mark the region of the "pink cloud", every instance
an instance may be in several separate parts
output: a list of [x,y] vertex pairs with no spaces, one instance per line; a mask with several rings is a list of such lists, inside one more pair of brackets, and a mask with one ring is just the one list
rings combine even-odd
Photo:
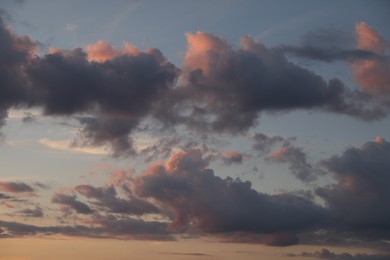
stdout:
[[236,163],[240,164],[244,161],[250,160],[252,157],[251,155],[240,153],[236,151],[232,150],[234,151],[225,151],[222,153],[222,157],[225,163],[227,164],[231,164]]
[[135,56],[139,53],[137,48],[134,46],[128,43],[124,43],[122,48],[118,50],[110,43],[107,43],[101,40],[97,42],[96,43],[87,45],[86,50],[88,58],[89,61],[104,62],[106,61],[114,58],[121,55],[126,55]]
[[195,70],[196,69],[200,69],[207,75],[213,67],[213,62],[218,61],[218,57],[226,55],[231,49],[225,40],[213,35],[201,32],[197,32],[196,34],[187,33],[186,36],[188,44],[188,50],[185,57],[184,63],[185,67]]
[[22,182],[0,182],[0,190],[2,191],[14,193],[33,193],[34,191],[34,189],[29,185]]
[[[352,66],[354,73],[354,79],[362,89],[370,93],[378,95],[381,94],[390,94],[390,63],[385,59],[371,59],[369,60],[361,60],[353,62]],[[381,37],[377,31],[364,22],[356,23],[355,29],[357,38],[357,47],[361,49],[371,51],[381,55],[385,54],[386,49],[388,45],[385,40]]]

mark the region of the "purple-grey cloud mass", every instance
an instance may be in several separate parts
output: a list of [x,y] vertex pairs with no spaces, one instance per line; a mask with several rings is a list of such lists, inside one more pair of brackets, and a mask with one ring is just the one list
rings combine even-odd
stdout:
[[[0,50],[0,126],[5,124],[8,110],[15,107],[21,108],[40,107],[48,117],[65,116],[75,118],[79,121],[81,128],[72,145],[79,146],[99,146],[108,145],[113,155],[117,157],[126,157],[137,153],[133,145],[132,134],[141,123],[148,118],[156,119],[165,126],[172,127],[183,125],[191,130],[212,132],[241,133],[256,125],[261,112],[288,111],[299,109],[306,109],[345,114],[364,119],[378,119],[387,115],[388,111],[384,103],[377,103],[373,92],[348,89],[339,79],[325,80],[319,75],[288,60],[280,49],[269,48],[249,37],[242,38],[240,48],[236,49],[232,47],[223,39],[214,35],[205,33],[187,34],[188,48],[182,69],[177,67],[168,61],[158,49],[149,49],[143,52],[128,44],[124,44],[123,49],[116,49],[111,45],[101,41],[87,46],[86,49],[62,50],[52,48],[47,54],[37,56],[37,44],[28,37],[14,34],[1,19],[0,24],[0,39],[2,43]],[[367,44],[358,50],[345,50],[347,56],[361,56],[360,60],[369,60],[383,54],[373,51]],[[286,52],[305,53],[312,59],[311,51],[284,47]],[[359,70],[359,75],[368,71]]]

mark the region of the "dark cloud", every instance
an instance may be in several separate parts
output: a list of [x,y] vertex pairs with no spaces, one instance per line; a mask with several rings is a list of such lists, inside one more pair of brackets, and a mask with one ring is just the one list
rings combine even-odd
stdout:
[[307,33],[302,37],[301,46],[285,46],[277,47],[274,49],[282,52],[292,54],[298,57],[327,62],[331,62],[339,60],[344,61],[367,60],[378,60],[389,59],[385,55],[381,55],[376,52],[366,49],[356,48],[356,37],[353,33],[344,31],[334,28],[323,28],[321,29],[313,30]]
[[51,115],[73,115],[77,113],[89,112],[91,116],[77,117],[83,127],[76,140],[75,144],[83,146],[99,146],[110,143],[113,154],[117,156],[129,154],[134,154],[131,139],[129,135],[136,127],[142,119],[152,113],[158,106],[159,99],[163,97],[172,85],[176,76],[176,68],[164,58],[158,50],[153,50],[133,56],[129,55],[123,55],[104,62],[89,62],[85,53],[80,48],[69,52],[59,52],[47,55],[42,58],[35,59],[28,70],[28,74],[32,81],[34,88],[33,98],[39,106],[43,106],[46,114]]
[[[41,107],[47,116],[65,116],[76,118],[82,125],[72,145],[80,146],[108,146],[113,155],[118,157],[138,154],[133,145],[132,135],[142,122],[150,118],[166,127],[184,125],[190,129],[234,133],[241,133],[256,125],[260,112],[289,111],[296,109],[313,109],[354,116],[368,120],[377,119],[386,116],[389,111],[382,104],[378,105],[370,95],[346,88],[341,81],[334,79],[326,81],[320,76],[289,61],[280,49],[270,49],[249,37],[242,38],[240,49],[234,49],[224,40],[214,35],[203,33],[187,34],[188,48],[181,71],[172,64],[156,49],[149,49],[143,52],[128,44],[118,51],[111,45],[100,41],[84,49],[64,50],[52,49],[47,55],[37,56],[35,49],[39,46],[26,36],[19,36],[10,31],[1,19],[0,24],[0,39],[2,43],[0,51],[0,127],[4,125],[8,110],[13,107]],[[347,54],[369,58],[371,49],[360,49]],[[33,118],[26,116],[25,121]]]
[[29,112],[25,112],[24,115],[24,116],[22,120],[23,123],[31,123],[36,121],[36,116],[33,114]]
[[69,236],[93,237],[104,238],[116,238],[120,237],[129,239],[162,240],[171,240],[175,238],[167,231],[165,223],[152,221],[148,222],[135,219],[118,219],[112,216],[109,216],[100,221],[96,219],[99,225],[94,227],[90,225],[86,226],[82,225],[66,226],[38,226],[15,222],[0,221],[0,237],[10,237],[31,236],[40,234],[49,235],[63,234]]
[[384,254],[369,254],[359,253],[354,255],[349,253],[342,253],[338,254],[330,251],[327,249],[322,249],[321,251],[317,251],[312,253],[310,252],[304,252],[300,254],[294,254],[290,253],[285,256],[294,257],[306,257],[322,259],[335,260],[382,260],[389,259],[390,255]]
[[1,44],[0,49],[0,128],[6,122],[4,121],[7,116],[7,111],[10,107],[18,105],[22,102],[26,89],[25,90],[26,85],[24,69],[35,50],[35,44],[26,36],[18,36],[8,29],[0,16],[0,40]]
[[354,47],[356,39],[354,34],[350,32],[345,31],[335,28],[321,28],[314,30],[312,30],[303,35],[301,39],[301,45],[306,46],[310,46],[323,49],[329,48],[350,49]]
[[21,182],[0,182],[0,190],[5,192],[16,193],[32,193],[35,191],[33,187],[25,183]]
[[157,207],[150,203],[134,196],[128,195],[131,198],[127,199],[118,198],[116,190],[114,187],[95,187],[88,185],[79,185],[74,188],[77,192],[90,199],[95,199],[94,204],[104,208],[113,213],[124,213],[134,215],[140,215],[150,213],[159,213],[160,211]]
[[254,125],[259,112],[266,110],[271,111],[277,110],[282,111],[301,108],[310,108],[321,107],[342,101],[344,86],[340,84],[334,84],[334,81],[326,82],[319,76],[290,62],[282,55],[265,47],[265,46],[249,37],[241,39],[241,49],[235,51],[222,39],[213,35],[200,32],[194,35],[188,34],[189,48],[185,60],[184,71],[187,83],[186,87],[182,89],[191,99],[194,105],[187,123],[209,125],[213,130],[222,131],[240,132]]
[[282,231],[305,229],[314,227],[321,223],[324,215],[323,210],[312,202],[300,197],[286,194],[282,195],[269,195],[255,191],[251,187],[251,183],[229,178],[225,179],[215,176],[211,169],[207,169],[208,161],[203,158],[199,150],[188,150],[174,155],[167,161],[166,165],[156,165],[148,169],[140,176],[134,179],[134,190],[138,196],[153,198],[163,206],[173,211],[173,218],[172,227],[181,228],[191,224],[192,229],[207,232],[232,232],[237,231],[264,233],[276,233]]
[[375,142],[368,142],[359,147],[354,147],[347,149],[341,156],[334,156],[322,163],[323,167],[333,175],[337,183],[325,187],[321,187],[316,190],[316,194],[324,200],[329,208],[338,229],[351,232],[358,236],[368,239],[390,239],[390,205],[387,203],[390,199],[390,192],[388,188],[390,184],[390,143],[386,141],[382,138],[378,137]]
[[284,138],[280,136],[274,136],[270,137],[262,133],[257,133],[252,137],[253,143],[253,149],[260,153],[259,154],[259,155],[263,155],[268,154],[271,150],[272,147],[277,144],[281,144],[285,146],[289,145],[294,139],[295,138]]
[[13,198],[5,194],[1,193],[0,194],[0,199],[8,199]]
[[25,217],[30,217],[39,218],[44,216],[44,212],[43,212],[42,208],[38,206],[33,209],[26,209],[16,212],[19,214]]
[[116,157],[122,157],[136,154],[131,137],[129,135],[135,128],[139,122],[130,118],[115,118],[115,116],[102,116],[98,117],[87,117],[77,118],[83,127],[78,133],[76,138],[72,143],[73,146],[79,146],[83,147],[88,146],[102,146],[109,143],[112,154]]
[[92,209],[86,204],[78,200],[77,199],[75,196],[57,193],[53,196],[52,201],[54,203],[56,203],[69,207],[74,210],[78,213],[83,214],[90,214],[94,212],[94,210]]
[[377,53],[365,50],[358,49],[346,50],[335,48],[330,48],[328,47],[323,49],[313,46],[294,47],[292,46],[286,46],[278,48],[278,50],[287,53],[292,54],[298,57],[311,59],[312,60],[317,60],[325,62],[333,62],[338,60],[345,61],[370,60],[380,60],[384,61],[388,60],[388,57],[382,55],[378,55]]
[[284,146],[278,150],[272,153],[267,159],[270,161],[289,164],[289,168],[292,173],[299,179],[304,182],[309,182],[315,180],[316,176],[314,171],[314,167],[311,164],[307,162],[307,157],[305,152],[300,148],[290,145]]

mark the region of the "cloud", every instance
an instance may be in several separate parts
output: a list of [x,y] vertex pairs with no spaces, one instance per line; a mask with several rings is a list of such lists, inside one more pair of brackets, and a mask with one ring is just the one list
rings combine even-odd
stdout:
[[0,199],[2,199],[3,200],[13,198],[5,194],[1,193],[0,194]]
[[39,218],[44,216],[44,213],[41,207],[36,206],[34,209],[26,209],[16,212],[19,214],[25,217],[28,217]]
[[172,228],[188,228],[200,231],[213,233],[226,232],[236,232],[275,233],[284,231],[309,229],[321,223],[324,211],[317,205],[301,197],[286,194],[280,195],[269,195],[258,192],[251,188],[251,182],[229,178],[223,179],[214,175],[213,171],[207,168],[209,159],[202,157],[200,150],[193,149],[174,154],[164,165],[158,164],[153,165],[140,176],[135,178],[133,184],[133,191],[140,197],[152,198],[158,202],[160,206],[173,212]]
[[78,200],[75,196],[57,193],[52,198],[52,202],[66,206],[74,210],[78,213],[83,214],[90,214],[94,212],[94,210],[92,209],[86,204]]
[[241,48],[237,50],[233,49],[229,44],[222,39],[213,35],[200,32],[194,34],[187,34],[188,50],[184,62],[184,76],[186,83],[182,90],[184,96],[192,97],[188,102],[193,102],[193,107],[183,111],[190,114],[185,120],[191,126],[201,128],[207,127],[216,131],[241,132],[254,125],[261,111],[287,111],[295,109],[302,109],[317,108],[327,110],[340,103],[344,103],[343,98],[344,87],[339,81],[331,81],[327,82],[321,77],[288,61],[284,56],[249,37],[241,38]]
[[41,144],[50,148],[60,150],[74,152],[92,154],[101,155],[108,154],[107,148],[103,147],[82,147],[72,146],[72,141],[68,140],[52,140],[45,138],[44,138],[37,141]]
[[[76,147],[107,147],[115,157],[124,157],[136,155],[138,151],[134,146],[133,135],[141,123],[151,119],[153,127],[163,126],[168,127],[184,126],[191,130],[219,133],[243,133],[257,124],[260,114],[264,112],[289,111],[296,109],[309,109],[344,114],[365,119],[377,119],[387,115],[388,110],[368,93],[347,89],[340,80],[334,79],[326,81],[320,76],[289,61],[283,52],[274,48],[269,48],[249,37],[242,37],[239,48],[233,48],[223,38],[202,32],[186,34],[188,47],[181,70],[169,62],[158,49],[139,50],[126,42],[120,49],[107,42],[101,41],[88,45],[84,49],[64,50],[52,48],[46,55],[37,56],[36,51],[38,44],[33,42],[29,37],[15,34],[0,20],[0,36],[2,43],[0,50],[0,106],[0,127],[4,125],[10,108],[41,108],[46,117],[63,116],[78,120],[81,126],[72,144]],[[383,56],[378,50],[382,50],[381,41],[360,40],[361,49],[347,55],[363,56],[358,62],[373,62],[378,65],[388,61],[380,59],[366,60],[370,55]],[[375,65],[373,69],[364,69],[370,76],[389,74],[384,66]],[[371,32],[370,37],[379,37]]]
[[124,43],[122,49],[120,50],[116,50],[112,44],[100,40],[94,44],[91,44],[87,45],[86,50],[87,56],[89,61],[105,62],[105,61],[113,59],[113,58],[118,56],[125,55],[135,56],[139,54],[139,50],[134,46],[128,43]]
[[222,154],[222,158],[224,163],[228,165],[235,164],[242,164],[243,162],[244,161],[249,160],[251,159],[251,155],[240,153],[236,151],[224,151]]
[[277,144],[281,144],[284,146],[288,146],[293,139],[294,141],[294,138],[287,138],[287,139],[280,136],[274,136],[270,137],[262,133],[257,133],[252,137],[253,143],[253,149],[257,151],[260,155],[268,154],[271,150],[272,147]]
[[168,91],[176,76],[176,68],[166,60],[158,50],[150,50],[146,52],[140,52],[137,56],[125,55],[119,55],[105,62],[88,62],[86,55],[81,49],[65,52],[61,51],[43,56],[45,57],[35,59],[29,67],[27,72],[32,81],[35,91],[30,95],[36,106],[42,106],[46,115],[74,115],[84,112],[91,115],[76,117],[83,127],[80,131],[74,143],[82,147],[110,145],[113,154],[133,154],[134,150],[128,135],[132,132],[142,119],[150,113],[158,103],[158,97],[162,97],[164,92]]
[[25,183],[21,182],[0,182],[0,190],[5,192],[16,193],[34,193],[35,191],[35,189],[31,186]]
[[32,236],[41,234],[50,235],[60,234],[69,236],[109,238],[119,238],[153,240],[174,240],[173,236],[166,230],[166,224],[162,222],[157,222],[153,221],[147,222],[135,219],[118,219],[113,216],[110,216],[100,221],[98,226],[93,227],[93,226],[76,225],[72,226],[67,225],[55,226],[38,226],[15,222],[0,221],[0,238],[4,237],[6,238],[13,237]]
[[0,99],[0,127],[5,124],[5,119],[7,116],[7,110],[12,106],[20,104],[25,93],[25,77],[23,70],[26,66],[27,62],[31,59],[36,50],[35,45],[27,36],[19,36],[7,29],[3,20],[0,16],[0,37],[1,41],[0,54]]
[[199,257],[208,256],[212,256],[212,255],[201,253],[188,253],[172,252],[162,252],[158,254],[178,255],[185,256],[201,256]]
[[384,254],[362,254],[360,253],[353,255],[349,253],[342,253],[338,254],[330,251],[327,249],[322,249],[321,251],[317,251],[312,253],[310,252],[304,252],[300,254],[288,254],[285,256],[294,257],[307,257],[320,259],[337,260],[383,260],[388,259],[390,255]]
[[[364,90],[375,95],[390,94],[390,59],[387,57],[386,59],[378,60],[368,60],[370,59],[355,62],[351,65],[354,71],[354,78],[358,85]],[[364,22],[361,22],[356,24],[355,28],[358,41],[357,46],[361,49],[371,51],[379,55],[384,55],[386,50],[388,49],[390,45],[380,36],[378,32]]]
[[390,184],[390,143],[382,138],[377,138],[375,141],[366,143],[359,147],[352,147],[347,149],[339,156],[334,156],[329,159],[322,162],[322,166],[331,174],[337,182],[335,184],[317,188],[315,193],[319,196],[326,202],[332,216],[336,230],[347,231],[365,239],[390,239],[390,206],[386,202],[390,200],[390,192],[388,188]]
[[312,165],[307,162],[307,158],[306,154],[303,149],[290,145],[286,145],[288,146],[284,146],[278,150],[271,153],[267,158],[270,161],[289,164],[289,168],[294,175],[299,179],[304,182],[309,182],[315,180],[316,177],[314,173],[314,169]]
[[96,200],[93,204],[100,206],[112,213],[124,213],[132,215],[141,215],[149,213],[159,213],[160,211],[157,207],[147,201],[128,194],[128,196],[131,198],[127,199],[118,198],[116,190],[113,186],[109,187],[95,187],[88,185],[79,185],[75,187],[76,191],[84,196],[89,199],[94,199]]

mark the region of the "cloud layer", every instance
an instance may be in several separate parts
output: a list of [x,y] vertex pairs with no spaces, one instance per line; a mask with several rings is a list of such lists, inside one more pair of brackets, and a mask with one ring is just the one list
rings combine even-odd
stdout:
[[[376,31],[363,22],[356,25],[357,49],[341,49],[334,47],[330,52],[319,45],[315,38],[326,37],[326,33],[318,34],[302,47],[269,48],[250,37],[243,37],[237,49],[218,36],[202,32],[186,34],[188,45],[182,68],[177,67],[168,61],[158,49],[139,50],[126,42],[121,49],[103,41],[88,45],[84,49],[64,50],[51,48],[47,54],[37,56],[37,44],[28,37],[14,34],[1,19],[0,26],[1,49],[0,76],[0,126],[4,125],[8,110],[17,107],[29,108],[34,107],[41,108],[48,117],[65,116],[77,119],[81,127],[73,142],[73,146],[109,146],[112,154],[117,157],[137,154],[131,137],[142,122],[151,119],[166,127],[184,126],[191,131],[242,133],[256,125],[262,112],[289,111],[296,109],[309,109],[349,115],[367,120],[382,118],[388,114],[388,104],[377,94],[388,94],[389,84],[388,58],[385,54],[388,45]],[[326,61],[344,60],[350,63],[360,89],[351,89],[337,79],[325,80],[321,76],[290,61],[285,53]],[[333,42],[343,44],[343,37],[333,37]]]
[[[84,183],[52,192],[47,206],[37,202],[40,190],[50,188],[40,183],[0,182],[0,204],[8,209],[9,221],[0,221],[0,237],[8,237],[44,234],[61,234],[77,236],[149,239],[173,239],[184,234],[200,235],[209,234],[219,235],[223,241],[257,242],[278,246],[300,243],[322,243],[336,238],[344,243],[352,241],[379,243],[390,238],[390,192],[390,144],[382,138],[346,149],[343,153],[312,164],[304,149],[293,145],[294,138],[271,137],[258,132],[251,137],[253,151],[268,161],[288,164],[290,172],[305,184],[311,183],[310,190],[299,192],[280,192],[271,195],[254,189],[251,182],[231,177],[223,177],[209,166],[217,158],[227,165],[242,164],[255,159],[252,155],[234,150],[214,151],[205,145],[184,144],[175,133],[184,129],[196,134],[217,135],[224,133],[244,136],[257,123],[263,112],[285,112],[301,109],[343,114],[366,120],[378,119],[387,116],[389,107],[389,64],[386,52],[388,45],[373,28],[364,23],[356,24],[357,45],[351,48],[329,32],[317,34],[302,46],[285,46],[269,48],[250,37],[242,37],[239,48],[235,48],[218,36],[201,32],[186,34],[188,46],[181,69],[169,62],[158,49],[139,50],[126,42],[121,49],[102,41],[72,50],[51,49],[47,54],[38,56],[36,43],[26,36],[16,35],[0,18],[0,127],[6,123],[8,111],[13,108],[40,108],[46,116],[77,120],[80,126],[71,144],[76,147],[108,147],[116,158],[146,153],[150,162],[160,154],[170,159],[150,163],[145,170],[139,173],[120,171],[113,172],[106,184],[99,186]],[[327,62],[344,61],[353,70],[357,87],[348,87],[338,79],[326,80],[321,76],[292,62],[288,55]],[[173,133],[140,151],[135,148],[133,136],[134,132],[152,128]],[[11,218],[44,219],[48,216],[60,223],[49,226],[20,223]],[[317,167],[333,178],[333,184],[321,185],[317,183]],[[334,47],[325,50],[318,39],[325,36],[333,39]],[[327,252],[332,257],[339,257],[326,251],[311,256],[320,257]],[[182,150],[176,151],[173,146],[180,143]]]

